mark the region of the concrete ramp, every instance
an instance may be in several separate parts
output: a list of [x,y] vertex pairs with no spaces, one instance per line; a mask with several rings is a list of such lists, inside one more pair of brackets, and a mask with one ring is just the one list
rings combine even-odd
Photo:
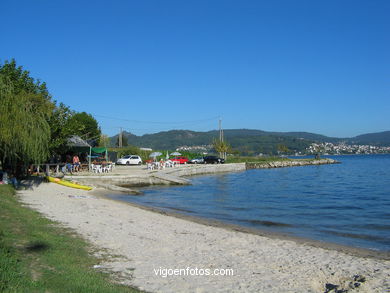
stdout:
[[191,185],[191,181],[187,179],[166,174],[167,173],[160,172],[156,172],[151,176],[162,180],[167,181],[168,184],[187,185]]
[[113,191],[118,192],[135,195],[143,195],[143,193],[137,190],[133,190],[133,189],[123,187],[111,184],[97,183],[99,184],[94,184],[98,187]]

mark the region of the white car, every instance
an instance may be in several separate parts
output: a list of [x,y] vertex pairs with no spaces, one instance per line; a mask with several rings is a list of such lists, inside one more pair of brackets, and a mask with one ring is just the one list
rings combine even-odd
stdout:
[[203,157],[196,157],[198,158],[191,159],[189,162],[189,163],[194,164],[203,164],[204,162],[204,161]]
[[140,165],[142,164],[142,160],[140,156],[136,155],[127,155],[117,160],[117,164],[120,165]]

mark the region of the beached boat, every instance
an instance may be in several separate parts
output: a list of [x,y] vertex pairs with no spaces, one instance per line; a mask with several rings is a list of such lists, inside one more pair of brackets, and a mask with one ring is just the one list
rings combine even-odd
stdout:
[[63,180],[62,179],[49,176],[47,176],[47,179],[51,182],[66,186],[70,187],[75,188],[86,190],[91,190],[92,188],[93,187],[82,185],[75,183],[69,181]]

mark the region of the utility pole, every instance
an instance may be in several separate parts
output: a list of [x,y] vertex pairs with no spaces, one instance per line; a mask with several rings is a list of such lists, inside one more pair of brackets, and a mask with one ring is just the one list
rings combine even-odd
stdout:
[[219,122],[219,136],[220,142],[223,142],[223,135],[222,124],[222,120],[220,117]]
[[[219,122],[219,135],[220,143],[222,144],[224,140],[223,133],[222,124],[222,120],[220,117]],[[219,156],[225,159],[226,158],[226,154],[225,152],[221,152],[220,151]]]
[[122,127],[120,127],[120,130],[118,140],[118,144],[119,148],[122,148]]

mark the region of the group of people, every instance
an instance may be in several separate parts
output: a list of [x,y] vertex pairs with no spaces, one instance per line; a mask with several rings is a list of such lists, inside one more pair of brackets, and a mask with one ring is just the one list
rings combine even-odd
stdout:
[[7,174],[9,173],[5,170],[0,170],[0,185],[3,184],[12,184],[16,189],[18,186],[18,181],[14,175],[12,174]]

